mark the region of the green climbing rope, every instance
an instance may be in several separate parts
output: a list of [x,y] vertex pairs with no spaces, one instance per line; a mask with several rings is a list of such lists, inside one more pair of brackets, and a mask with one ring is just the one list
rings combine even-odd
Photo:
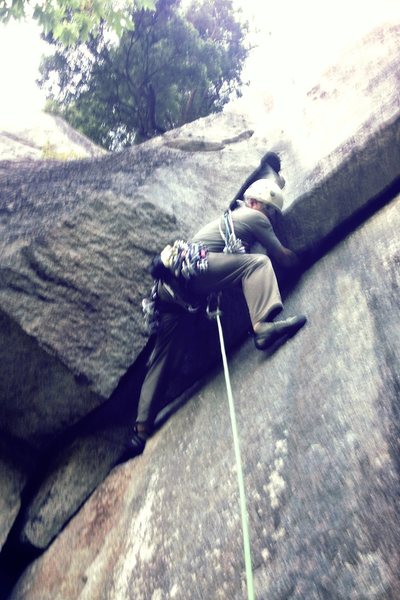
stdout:
[[237,471],[240,501],[240,505],[242,526],[246,577],[248,600],[254,600],[254,590],[250,543],[249,529],[244,480],[241,457],[239,440],[235,410],[229,372],[222,327],[220,318],[221,312],[219,306],[219,296],[216,310],[212,312],[207,308],[208,317],[216,318],[218,328],[225,379],[230,412]]

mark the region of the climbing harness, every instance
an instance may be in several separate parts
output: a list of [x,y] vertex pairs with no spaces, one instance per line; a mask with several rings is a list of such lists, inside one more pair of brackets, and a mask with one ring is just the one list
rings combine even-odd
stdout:
[[[217,321],[221,351],[229,406],[236,462],[238,480],[242,526],[246,577],[248,600],[255,600],[254,591],[249,532],[248,519],[244,481],[236,417],[231,385],[225,347],[222,327],[220,317],[222,313],[220,307],[220,300],[221,294],[210,294],[206,311],[208,317]],[[213,302],[215,302],[215,309],[211,308]]]
[[157,332],[159,325],[159,298],[158,291],[161,281],[175,303],[190,313],[198,312],[199,306],[186,302],[179,291],[179,287],[183,285],[189,280],[208,268],[208,248],[201,242],[195,243],[191,243],[180,240],[176,240],[173,245],[167,245],[160,254],[160,258],[163,265],[172,272],[177,284],[176,286],[170,285],[160,279],[155,279],[148,297],[142,300],[142,309],[145,325],[150,335]]
[[236,237],[232,216],[232,210],[228,210],[224,212],[223,216],[225,232],[222,231],[221,223],[219,223],[219,230],[222,238],[225,243],[225,246],[223,252],[228,254],[232,254],[245,253],[246,251],[245,247],[241,239]]

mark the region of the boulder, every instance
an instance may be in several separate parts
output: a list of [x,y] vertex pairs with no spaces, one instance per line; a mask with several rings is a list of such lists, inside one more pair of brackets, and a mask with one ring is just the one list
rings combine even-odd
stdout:
[[[395,198],[306,272],[285,303],[288,313],[306,312],[309,324],[295,337],[271,355],[257,353],[249,340],[229,361],[240,438],[249,516],[252,559],[256,598],[311,600],[321,598],[396,598],[399,587],[398,550],[400,542],[399,509],[396,499],[399,489],[397,454],[400,326],[398,315],[400,242],[398,235],[400,224],[399,197]],[[47,551],[24,574],[11,595],[12,600],[62,600],[66,598],[127,599],[245,598],[244,562],[234,453],[223,373],[218,373],[150,440],[142,456],[114,469]]]
[[[309,267],[356,225],[389,200],[399,182],[399,127],[397,93],[398,57],[394,50],[398,28],[386,27],[373,32],[360,43],[357,53],[344,55],[343,63],[331,69],[311,93],[305,95],[284,132],[274,124],[281,113],[261,114],[252,104],[234,103],[223,113],[200,120],[130,150],[92,160],[57,163],[38,162],[23,166],[8,162],[0,163],[0,313],[6,334],[2,340],[0,385],[3,399],[0,415],[1,430],[8,433],[14,445],[25,444],[31,453],[52,458],[50,462],[37,459],[36,485],[26,497],[15,538],[43,550],[108,472],[123,443],[134,412],[150,344],[141,318],[140,301],[152,284],[147,268],[153,254],[176,237],[188,237],[203,222],[220,214],[268,149],[280,151],[287,184],[288,209],[284,216],[280,233],[287,244],[302,253]],[[189,326],[199,332],[180,372],[171,378],[165,400],[186,399],[192,386],[218,361],[218,346],[215,326],[201,316]],[[198,422],[196,411],[201,405],[211,410],[212,397],[201,395],[184,413],[194,426],[185,451],[190,465],[201,454],[208,466],[205,450],[223,426],[207,428]],[[240,296],[224,303],[224,328],[230,350],[246,337],[248,317]],[[148,446],[161,445],[169,458],[181,444],[183,424],[174,435],[170,423]],[[289,295],[289,307],[299,293],[307,274]],[[253,398],[261,416],[264,397]],[[145,456],[136,463],[151,469]],[[307,306],[320,302],[307,295]],[[243,359],[249,351],[248,344],[239,353]],[[331,393],[327,387],[322,389],[328,401]],[[273,361],[288,354],[284,349]],[[284,402],[286,390],[283,386],[280,396]],[[330,367],[319,362],[321,372]],[[329,122],[329,133],[320,134]]]
[[14,114],[12,119],[5,123],[0,124],[0,160],[10,160],[22,162],[47,159],[70,160],[81,158],[100,156],[108,153],[104,149],[95,144],[85,136],[72,128],[63,118],[40,111],[27,114]]

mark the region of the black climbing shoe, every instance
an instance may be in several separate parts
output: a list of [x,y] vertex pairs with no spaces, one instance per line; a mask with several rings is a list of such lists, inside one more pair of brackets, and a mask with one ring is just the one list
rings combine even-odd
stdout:
[[264,323],[260,329],[255,335],[254,339],[256,348],[260,350],[264,350],[270,346],[279,339],[286,336],[289,337],[293,336],[299,329],[303,327],[307,320],[303,314],[299,316],[294,316],[282,321],[270,322]]
[[142,437],[134,430],[130,439],[122,455],[118,460],[118,464],[125,462],[143,453],[147,440]]

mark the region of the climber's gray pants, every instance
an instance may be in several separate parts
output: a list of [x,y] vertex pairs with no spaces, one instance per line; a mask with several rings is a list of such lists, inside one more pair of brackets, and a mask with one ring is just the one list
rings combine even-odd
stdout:
[[268,256],[261,254],[235,254],[209,253],[208,269],[191,280],[191,291],[204,295],[214,291],[223,290],[235,284],[241,284],[250,314],[251,321],[253,326],[258,322],[267,319],[269,314],[282,308],[282,303],[277,281],[271,262]]
[[[209,253],[208,269],[192,279],[190,285],[190,290],[195,294],[206,295],[212,292],[223,290],[236,284],[241,284],[248,307],[252,324],[262,320],[266,320],[270,314],[275,313],[283,307],[275,274],[270,260],[267,256],[259,254],[235,254]],[[146,423],[151,428],[158,413],[164,405],[163,400],[163,394],[167,386],[169,372],[178,366],[185,349],[185,330],[184,321],[187,316],[182,310],[169,309],[166,302],[165,309],[161,312],[160,325],[154,349],[149,360],[147,374],[142,387],[138,408],[137,422]]]

